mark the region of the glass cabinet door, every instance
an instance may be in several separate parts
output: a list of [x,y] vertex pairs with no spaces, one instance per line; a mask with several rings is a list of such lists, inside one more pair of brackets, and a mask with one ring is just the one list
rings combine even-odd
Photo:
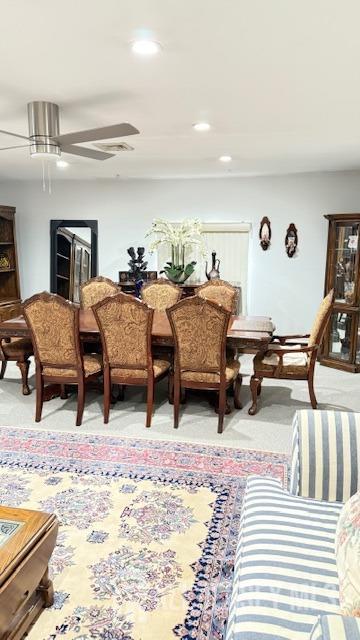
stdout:
[[351,357],[351,347],[352,325],[354,318],[353,314],[344,313],[340,311],[335,311],[331,317],[330,325],[329,348],[329,356],[335,359],[345,361],[350,361]]
[[334,265],[335,272],[334,275],[335,301],[351,305],[355,303],[357,275],[356,271],[359,230],[359,223],[353,223],[349,222],[336,225],[336,229]]
[[75,249],[75,255],[74,272],[73,276],[74,280],[73,291],[73,301],[79,304],[80,300],[80,294],[81,272],[82,248],[76,244]]

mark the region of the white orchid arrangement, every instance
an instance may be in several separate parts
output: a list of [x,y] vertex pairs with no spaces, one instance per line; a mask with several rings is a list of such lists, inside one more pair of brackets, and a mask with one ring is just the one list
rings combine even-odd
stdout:
[[193,273],[196,262],[193,261],[185,266],[185,248],[190,245],[199,247],[201,254],[205,255],[205,248],[202,233],[202,222],[198,219],[185,219],[180,223],[172,223],[160,218],[158,218],[153,221],[152,227],[146,235],[146,237],[155,236],[150,246],[150,252],[153,252],[160,244],[167,244],[171,245],[171,259],[163,269],[169,278],[177,282],[182,282]]

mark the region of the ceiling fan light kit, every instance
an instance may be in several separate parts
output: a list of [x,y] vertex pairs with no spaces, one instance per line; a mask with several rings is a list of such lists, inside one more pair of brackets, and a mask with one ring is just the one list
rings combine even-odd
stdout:
[[27,107],[28,115],[28,122],[30,145],[30,156],[34,158],[54,160],[60,159],[61,153],[60,145],[52,139],[59,135],[59,109],[58,105],[48,102],[37,102],[28,103]]
[[59,118],[59,108],[57,104],[45,101],[34,101],[27,104],[29,137],[2,130],[0,132],[19,138],[27,140],[30,151],[30,156],[43,159],[59,159],[62,152],[98,160],[105,160],[111,157],[115,154],[77,146],[76,143],[90,142],[138,134],[138,130],[128,122],[60,135]]

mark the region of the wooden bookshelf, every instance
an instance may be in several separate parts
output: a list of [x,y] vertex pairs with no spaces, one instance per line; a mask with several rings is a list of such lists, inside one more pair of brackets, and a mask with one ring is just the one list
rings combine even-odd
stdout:
[[21,297],[19,281],[18,264],[16,243],[15,222],[15,208],[7,206],[0,206],[0,257],[4,258],[7,263],[8,261],[8,266],[0,267],[0,321],[14,317],[21,313]]

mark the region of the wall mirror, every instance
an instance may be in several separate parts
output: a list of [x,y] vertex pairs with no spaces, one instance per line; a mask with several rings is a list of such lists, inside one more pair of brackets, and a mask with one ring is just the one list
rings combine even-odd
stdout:
[[50,288],[52,293],[56,293],[67,299],[77,303],[80,303],[80,285],[98,274],[98,222],[94,220],[50,220],[51,248],[51,269]]

